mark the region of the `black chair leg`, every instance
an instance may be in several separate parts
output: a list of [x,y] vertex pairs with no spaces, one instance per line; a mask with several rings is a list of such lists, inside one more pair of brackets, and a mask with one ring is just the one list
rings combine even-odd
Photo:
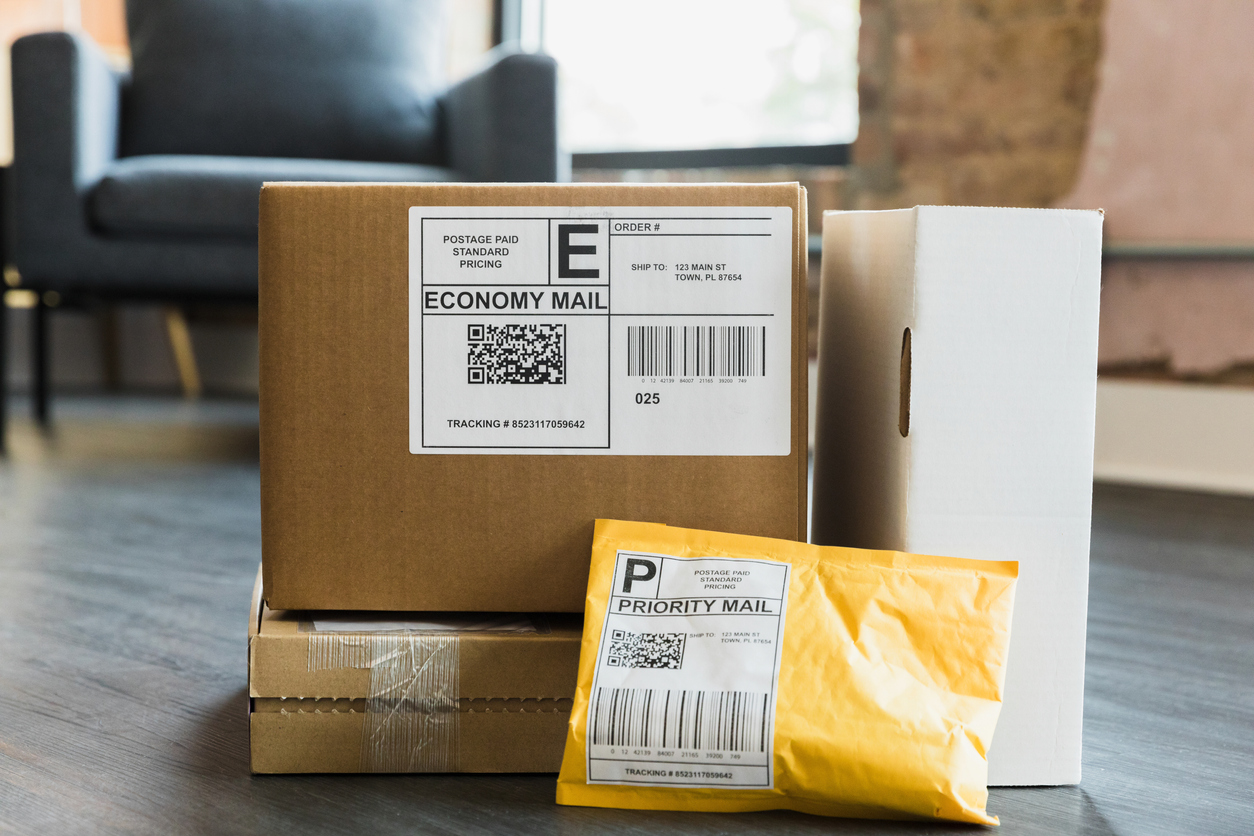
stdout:
[[48,327],[48,309],[40,293],[33,309],[32,338],[32,403],[33,419],[40,428],[47,428],[50,424],[49,396]]
[[7,455],[7,440],[8,396],[9,392],[8,381],[7,349],[8,345],[8,309],[3,294],[4,290],[0,289],[0,456]]

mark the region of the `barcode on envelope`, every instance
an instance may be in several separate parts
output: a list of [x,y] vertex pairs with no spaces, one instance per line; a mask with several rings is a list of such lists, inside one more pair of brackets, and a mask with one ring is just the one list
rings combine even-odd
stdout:
[[598,688],[591,704],[589,734],[593,745],[661,748],[696,749],[735,752],[765,752],[767,745],[768,694],[738,691],[716,691],[622,688]]
[[627,326],[627,376],[732,377],[765,376],[766,327],[745,325],[727,326]]

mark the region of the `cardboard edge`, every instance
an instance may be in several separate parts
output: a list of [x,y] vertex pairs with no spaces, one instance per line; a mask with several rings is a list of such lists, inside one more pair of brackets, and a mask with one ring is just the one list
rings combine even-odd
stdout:
[[263,584],[262,568],[259,566],[252,594],[249,622],[247,657],[247,682],[249,701],[249,715],[253,710],[252,699],[258,695],[254,691],[252,673],[254,668],[257,645],[261,636],[261,625],[264,609]]
[[263,600],[262,596],[263,584],[262,567],[259,565],[254,584],[251,600],[251,607],[249,629],[249,636],[250,640],[259,634],[262,615]]
[[252,673],[254,665],[254,648],[260,632],[260,625],[262,614],[263,601],[262,597],[263,581],[262,569],[259,565],[252,593],[249,623],[247,673],[248,705],[247,714],[249,733],[249,765],[250,773],[256,774],[256,759],[253,748],[253,730],[254,700],[252,677]]
[[798,355],[793,364],[794,386],[793,408],[796,415],[794,422],[795,442],[793,449],[798,461],[797,541],[809,542],[809,505],[808,500],[809,460],[809,305],[808,194],[806,188],[798,183],[794,224],[794,257],[795,263],[794,276],[795,314],[799,320],[793,327],[795,349]]

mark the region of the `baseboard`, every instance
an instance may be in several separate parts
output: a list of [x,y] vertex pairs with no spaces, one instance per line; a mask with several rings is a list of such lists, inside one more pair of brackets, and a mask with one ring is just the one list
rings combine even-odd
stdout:
[[1094,480],[1232,494],[1254,495],[1254,388],[1184,383],[1102,379],[1098,382]]

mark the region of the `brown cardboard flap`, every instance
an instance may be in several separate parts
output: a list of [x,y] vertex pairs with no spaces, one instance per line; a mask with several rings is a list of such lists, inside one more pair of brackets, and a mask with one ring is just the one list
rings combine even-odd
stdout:
[[[558,614],[545,617],[548,633],[465,633],[459,635],[459,697],[466,699],[570,699],[574,692],[583,620],[577,616]],[[365,668],[310,669],[310,637],[315,635],[305,614],[271,610],[260,603],[260,588],[253,593],[261,609],[260,625],[250,640],[249,683],[250,698],[315,699],[363,699],[369,696],[371,671]]]
[[[775,184],[267,184],[261,192],[260,279],[262,535],[266,596],[274,608],[547,612],[582,612],[593,523],[596,518],[632,519],[790,539],[805,539],[807,447],[806,360],[806,205],[804,191],[795,183]],[[414,455],[409,452],[408,209],[418,206],[781,206],[794,210],[791,452],[785,456]]]
[[[354,773],[362,771],[362,736],[365,714],[346,712],[257,711],[250,715],[250,758],[252,773]],[[461,772],[556,772],[560,767],[569,716],[567,712],[494,713],[464,713],[459,716],[459,748],[456,769]]]

